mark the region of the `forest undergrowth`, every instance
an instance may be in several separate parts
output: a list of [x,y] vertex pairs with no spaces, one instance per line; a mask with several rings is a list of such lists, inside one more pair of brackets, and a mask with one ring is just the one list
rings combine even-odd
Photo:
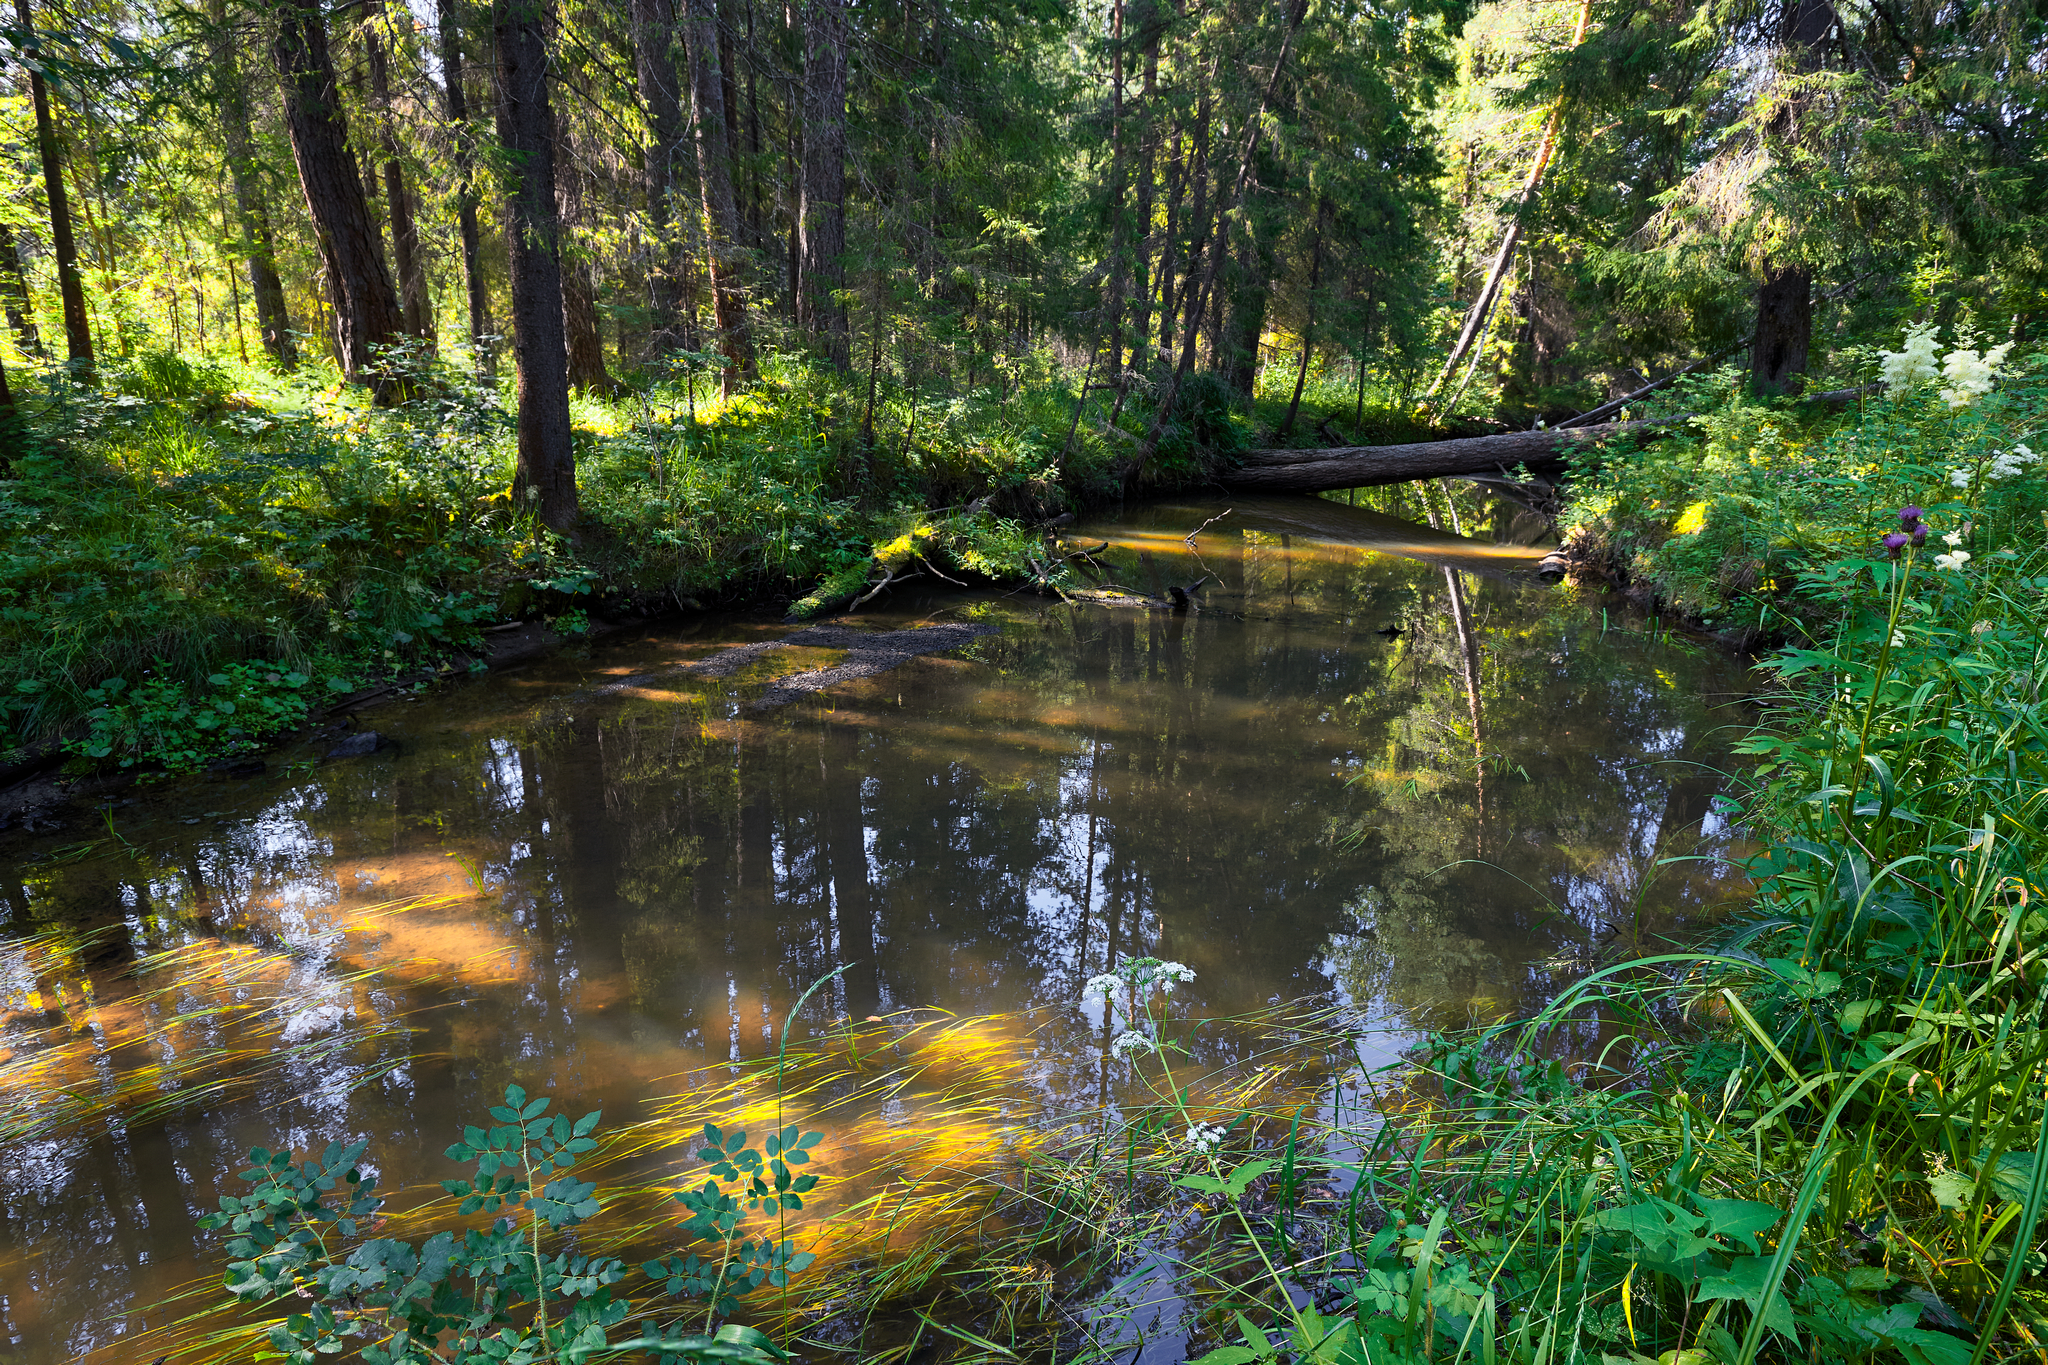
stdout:
[[[0,757],[57,741],[91,765],[193,770],[296,728],[331,700],[390,679],[480,666],[485,628],[510,619],[540,619],[573,637],[596,616],[778,603],[802,617],[844,608],[892,574],[1017,583],[1059,579],[1042,524],[1123,497],[1144,408],[1098,394],[1077,414],[1075,381],[1052,359],[998,389],[924,394],[772,355],[760,382],[722,399],[714,376],[682,369],[606,396],[579,394],[573,411],[584,523],[571,537],[554,534],[512,493],[514,424],[497,392],[448,367],[427,369],[412,401],[386,409],[309,367],[296,376],[150,351],[89,389],[46,371],[40,388],[23,378],[24,445],[0,491]],[[1207,461],[1241,444],[1252,425],[1214,384],[1197,378],[1143,479],[1148,489],[1199,482]]]

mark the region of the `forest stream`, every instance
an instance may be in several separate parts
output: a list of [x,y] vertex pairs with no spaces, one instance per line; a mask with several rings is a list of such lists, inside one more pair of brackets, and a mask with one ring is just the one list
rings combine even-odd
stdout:
[[[1175,1007],[1214,1016],[1313,998],[1338,1001],[1372,1029],[1373,1056],[1391,1062],[1412,1038],[1540,1006],[1616,938],[1643,945],[1691,933],[1740,896],[1729,825],[1714,804],[1750,710],[1744,663],[1598,596],[1538,581],[1539,546],[1509,503],[1466,538],[1326,500],[1164,504],[1070,530],[1069,543],[1095,545],[1119,599],[1074,602],[916,581],[817,632],[757,615],[658,624],[358,714],[382,748],[327,760],[333,737],[273,757],[264,775],[167,780],[0,846],[6,1062],[0,1091],[0,1363],[143,1360],[134,1336],[164,1325],[150,1306],[196,1283],[217,1293],[223,1250],[195,1221],[229,1192],[248,1147],[367,1139],[381,1188],[399,1190],[455,1174],[441,1152],[512,1081],[617,1125],[725,1121],[705,1075],[775,1050],[784,1017],[804,989],[844,963],[791,1029],[957,1015],[965,1064],[1012,1080],[1013,1109],[951,1136],[953,1162],[1000,1161],[1002,1127],[1110,1098],[1105,1020],[1081,1007],[1082,984],[1127,957],[1153,955],[1194,968]],[[862,1194],[849,1133],[886,1154],[921,1118],[914,1088],[825,1139],[819,1165],[842,1203]],[[1147,600],[1204,579],[1190,611]],[[867,650],[847,630],[894,632],[895,645]]]

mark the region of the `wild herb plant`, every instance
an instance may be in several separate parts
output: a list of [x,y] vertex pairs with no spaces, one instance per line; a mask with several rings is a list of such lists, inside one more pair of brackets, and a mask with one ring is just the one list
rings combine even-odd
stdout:
[[572,1122],[514,1084],[489,1112],[490,1126],[469,1126],[446,1155],[474,1167],[467,1178],[443,1180],[460,1217],[487,1216],[484,1223],[436,1233],[417,1243],[377,1235],[383,1201],[360,1166],[367,1144],[330,1144],[316,1160],[255,1148],[241,1177],[255,1187],[250,1194],[226,1197],[205,1225],[230,1232],[227,1287],[250,1307],[269,1308],[297,1297],[314,1301],[269,1327],[269,1344],[295,1365],[353,1350],[372,1365],[539,1365],[633,1356],[673,1365],[690,1360],[779,1361],[785,1354],[753,1327],[718,1320],[737,1311],[746,1295],[765,1284],[779,1287],[812,1259],[786,1238],[734,1241],[748,1213],[797,1208],[818,1177],[790,1175],[822,1137],[787,1128],[754,1149],[741,1132],[725,1135],[707,1126],[705,1151],[714,1180],[675,1196],[692,1214],[684,1233],[716,1242],[712,1255],[649,1261],[643,1270],[676,1304],[704,1303],[699,1330],[657,1326],[659,1303],[636,1305],[618,1288],[630,1273],[623,1259],[580,1253],[572,1232],[602,1210],[597,1186],[567,1173],[597,1145],[598,1112]]

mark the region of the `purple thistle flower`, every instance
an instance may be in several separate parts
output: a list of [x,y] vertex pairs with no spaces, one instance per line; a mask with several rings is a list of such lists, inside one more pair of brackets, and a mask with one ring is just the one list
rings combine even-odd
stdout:
[[1929,527],[1924,522],[1915,525],[1912,529],[1911,536],[1913,547],[1918,548],[1924,546],[1929,534]]
[[1915,505],[1909,505],[1898,512],[1899,521],[1909,530],[1919,523],[1923,515],[1923,509]]
[[1883,539],[1883,544],[1891,558],[1897,559],[1903,549],[1909,542],[1909,536],[1901,532],[1893,532],[1886,535]]

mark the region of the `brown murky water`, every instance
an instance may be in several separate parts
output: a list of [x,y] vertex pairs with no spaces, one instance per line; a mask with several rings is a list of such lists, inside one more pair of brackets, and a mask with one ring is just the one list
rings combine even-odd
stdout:
[[[0,1363],[127,1358],[151,1303],[221,1264],[193,1219],[214,1206],[247,1146],[367,1138],[386,1188],[448,1175],[440,1150],[509,1081],[639,1121],[695,1067],[770,1053],[786,1010],[817,977],[848,963],[796,1025],[931,1009],[1009,1020],[951,1038],[961,1068],[1012,1075],[1038,1106],[1087,1105],[1103,1083],[1101,1023],[1074,1004],[1084,980],[1126,955],[1175,957],[1196,969],[1189,1007],[1212,1015],[1334,994],[1399,1039],[1539,1005],[1614,936],[1682,932],[1733,894],[1731,875],[1710,860],[1658,867],[1672,853],[1724,850],[1731,835],[1710,806],[1742,717],[1740,664],[1529,577],[1538,551],[1457,538],[1327,501],[1240,502],[1189,545],[1182,538],[1223,506],[1164,506],[1074,536],[1107,541],[1116,582],[1142,593],[1212,575],[1192,614],[953,590],[904,593],[849,620],[871,630],[965,623],[993,628],[960,648],[806,691],[802,680],[847,658],[815,643],[762,652],[728,675],[684,665],[794,629],[747,619],[664,627],[363,714],[397,748],[322,766],[299,754],[257,780],[172,782],[60,832],[0,845],[5,1066],[0,1093]],[[893,1118],[874,1113],[861,1140],[886,1150]]]

